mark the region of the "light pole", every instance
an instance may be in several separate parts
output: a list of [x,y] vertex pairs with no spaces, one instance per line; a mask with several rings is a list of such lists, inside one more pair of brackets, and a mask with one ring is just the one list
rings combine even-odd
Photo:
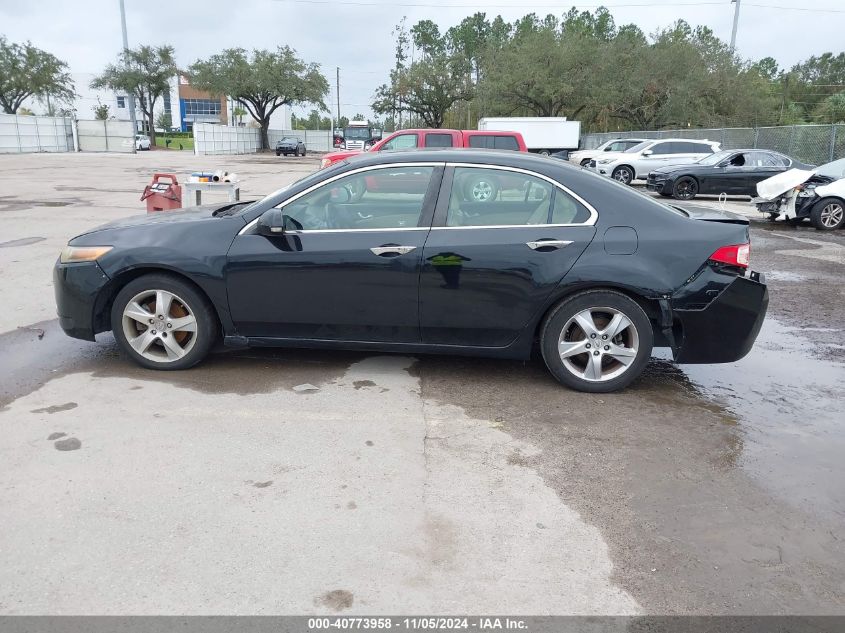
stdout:
[[735,4],[735,10],[733,22],[732,32],[730,46],[732,52],[735,51],[736,39],[738,24],[740,8],[740,0],[732,0]]
[[[135,136],[137,133],[137,126],[135,105],[134,92],[130,89],[128,92],[128,102],[130,113],[130,118],[132,125],[133,132],[132,145],[132,150],[134,154],[136,150]],[[121,19],[122,35],[124,54],[127,55],[129,50],[128,43],[127,31],[125,13],[124,0],[119,0],[120,11]]]

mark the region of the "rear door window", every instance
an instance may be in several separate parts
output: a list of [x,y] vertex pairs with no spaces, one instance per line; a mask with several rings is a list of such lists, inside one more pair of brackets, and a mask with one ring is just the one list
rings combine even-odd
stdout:
[[682,143],[689,148],[684,151],[684,153],[699,153],[710,154],[714,151],[711,145],[704,143]]
[[676,143],[667,142],[665,143],[660,143],[656,144],[650,148],[653,155],[663,155],[667,154],[680,153],[674,147]]
[[590,212],[584,205],[544,179],[519,172],[489,168],[456,167],[446,219],[446,226],[456,227],[461,226],[523,226],[545,224],[563,224],[582,223],[590,219]]
[[427,147],[453,147],[453,138],[452,134],[444,133],[428,133],[425,135],[424,146]]

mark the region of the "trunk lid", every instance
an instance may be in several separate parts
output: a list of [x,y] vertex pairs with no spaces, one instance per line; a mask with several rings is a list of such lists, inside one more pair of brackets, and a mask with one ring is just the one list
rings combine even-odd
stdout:
[[690,205],[683,207],[672,205],[675,209],[680,210],[692,219],[706,221],[742,225],[749,225],[749,219],[722,209],[718,209],[700,206]]

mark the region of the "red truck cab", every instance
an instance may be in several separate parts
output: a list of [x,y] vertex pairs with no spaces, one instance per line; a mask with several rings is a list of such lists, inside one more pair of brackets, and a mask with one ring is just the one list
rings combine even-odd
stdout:
[[[392,150],[404,150],[418,148],[454,147],[463,148],[500,149],[526,152],[527,148],[520,132],[502,131],[460,130],[440,129],[407,129],[395,132],[373,145],[368,151],[372,152]],[[355,150],[328,152],[321,160],[321,169],[362,152]]]

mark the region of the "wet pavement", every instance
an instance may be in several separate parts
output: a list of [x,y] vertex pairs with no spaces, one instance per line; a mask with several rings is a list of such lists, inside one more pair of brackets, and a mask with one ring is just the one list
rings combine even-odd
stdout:
[[[22,284],[31,289],[0,326],[0,613],[213,613],[404,612],[845,614],[845,420],[841,385],[845,383],[843,259],[845,236],[755,221],[752,231],[752,267],[767,274],[771,295],[769,316],[750,355],[728,365],[675,366],[659,350],[643,376],[622,394],[594,395],[571,392],[555,383],[538,358],[525,363],[484,359],[294,350],[221,351],[190,372],[149,372],[123,361],[109,333],[93,344],[66,338],[53,317],[48,272],[58,244],[91,223],[96,209],[73,201],[58,222],[46,222],[58,207],[34,204],[26,190],[13,190],[28,167],[22,159],[0,205],[0,217],[12,218],[0,238],[0,282],[7,297]],[[120,213],[131,213],[131,186],[83,181],[84,195],[96,205],[112,199]],[[239,174],[256,170],[255,190],[269,189],[280,163],[266,157],[232,159]],[[122,178],[142,182],[160,159],[154,154],[129,170],[126,158],[115,167]],[[79,164],[41,198],[60,203]]]

